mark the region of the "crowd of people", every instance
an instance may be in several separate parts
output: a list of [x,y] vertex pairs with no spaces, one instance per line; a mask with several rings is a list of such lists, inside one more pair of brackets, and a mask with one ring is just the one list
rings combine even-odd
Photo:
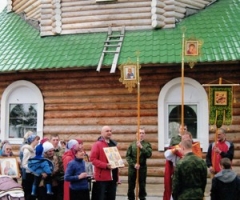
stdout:
[[216,141],[210,144],[206,156],[206,160],[203,160],[199,142],[194,142],[190,134],[187,130],[187,125],[180,125],[178,135],[171,137],[170,146],[164,153],[166,160],[164,182],[164,191],[163,200],[181,200],[194,199],[203,200],[207,181],[208,173],[210,174],[212,179],[210,193],[211,200],[240,200],[240,178],[232,169],[232,162],[234,155],[234,144],[226,139],[226,131],[222,128],[218,128],[216,132]]
[[[25,200],[75,200],[80,198],[82,200],[96,200],[115,200],[117,187],[120,182],[118,168],[113,168],[109,162],[104,152],[104,148],[111,147],[117,147],[116,141],[112,140],[112,129],[108,126],[103,126],[99,137],[92,146],[90,156],[85,152],[84,148],[83,141],[77,138],[71,139],[67,142],[61,141],[58,135],[54,134],[49,137],[41,138],[29,130],[24,136],[24,141],[20,148],[19,155],[20,159],[19,164],[20,172],[15,181],[18,182],[17,178],[21,178],[21,182],[24,193]],[[141,200],[145,200],[147,194],[145,189],[146,185],[147,168],[146,161],[152,154],[152,148],[150,143],[145,140],[145,131],[142,127],[139,131],[140,137],[129,146],[127,153],[127,159],[131,173],[129,176],[129,184],[128,195],[129,199],[135,199],[134,192],[135,187],[136,173],[140,172],[140,177],[139,181],[140,185],[139,195]],[[3,141],[0,156],[13,156],[11,144],[7,141]],[[86,163],[92,163],[94,172],[93,176],[88,174],[86,170]],[[140,151],[140,162],[137,164],[137,147]],[[10,167],[8,171],[10,174]]]
[[[120,181],[119,176],[119,168],[113,168],[109,162],[104,150],[106,147],[117,147],[116,141],[112,140],[112,130],[110,126],[103,126],[101,130],[100,135],[92,146],[90,156],[85,152],[83,141],[77,138],[66,141],[61,141],[58,135],[54,134],[47,138],[41,138],[30,131],[25,134],[23,144],[21,145],[19,155],[20,159],[19,164],[20,172],[19,176],[11,170],[11,166],[6,164],[5,175],[15,175],[15,177],[21,178],[21,182],[24,193],[25,200],[74,200],[81,197],[81,200],[116,200],[116,194],[117,186]],[[226,139],[226,133],[223,128],[219,128],[216,133],[217,137],[215,141],[209,145],[208,151],[206,155],[206,161],[203,160],[201,148],[199,142],[194,142],[191,133],[187,131],[187,125],[179,125],[179,134],[171,139],[170,146],[164,153],[166,159],[166,163],[164,177],[164,189],[163,200],[188,200],[193,199],[200,200],[204,199],[205,188],[207,183],[207,178],[208,174],[212,175],[211,191],[210,196],[212,200],[240,200],[240,179],[232,169],[232,161],[234,157],[234,144]],[[146,188],[147,166],[147,159],[152,156],[152,146],[145,138],[146,134],[144,128],[140,128],[137,133],[136,141],[132,142],[129,146],[126,153],[126,160],[128,163],[128,188],[127,195],[129,200],[136,200],[136,180],[138,179],[139,190],[137,195],[140,200],[146,200],[147,195]],[[8,141],[4,141],[0,152],[1,156],[8,157],[14,156],[12,152],[12,146]],[[90,176],[86,170],[86,163],[92,162],[94,174]]]
[[[69,191],[69,187],[64,187],[64,176],[65,174],[63,165],[65,164],[67,166],[68,163],[64,163],[63,156],[72,151],[72,159],[74,159],[75,155],[73,152],[73,148],[74,144],[78,144],[78,140],[73,140],[76,142],[74,143],[70,140],[67,147],[65,146],[65,142],[60,140],[59,136],[56,134],[51,135],[49,138],[41,138],[29,130],[24,136],[24,140],[19,150],[19,173],[14,176],[15,181],[21,183],[24,192],[24,196],[25,200],[36,200],[34,199],[43,200],[62,200],[64,199],[69,200],[71,196],[64,198],[63,194],[68,192],[64,192],[64,189]],[[2,141],[1,156],[10,157],[14,156],[12,152],[12,145],[7,141]],[[13,174],[1,173],[7,175],[13,176]]]

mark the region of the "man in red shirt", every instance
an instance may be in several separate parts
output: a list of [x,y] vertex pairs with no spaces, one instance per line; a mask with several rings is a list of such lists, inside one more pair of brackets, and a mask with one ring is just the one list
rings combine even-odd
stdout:
[[206,157],[206,162],[209,169],[210,173],[214,174],[218,173],[221,169],[220,164],[220,160],[223,158],[228,158],[232,161],[234,154],[234,146],[232,142],[226,140],[226,133],[224,129],[223,128],[219,128],[217,131],[217,141],[216,143],[214,142],[209,145],[208,151]]
[[111,164],[109,164],[106,156],[104,152],[103,148],[108,147],[112,147],[117,146],[116,142],[111,139],[112,134],[112,130],[111,127],[107,126],[103,126],[101,131],[101,135],[98,139],[93,145],[91,149],[90,160],[94,166],[94,178],[95,182],[93,183],[92,196],[92,200],[115,200],[116,196],[117,183],[118,179],[118,168],[112,169]]

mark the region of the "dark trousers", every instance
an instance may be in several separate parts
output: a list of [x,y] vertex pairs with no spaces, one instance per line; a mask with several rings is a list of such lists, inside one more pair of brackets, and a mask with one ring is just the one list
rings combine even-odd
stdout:
[[53,194],[55,195],[49,195],[46,193],[46,189],[45,186],[40,186],[38,189],[38,194],[37,199],[40,200],[57,200],[55,193]]
[[[128,174],[128,199],[131,200],[135,200],[135,194],[134,192],[136,184],[136,176],[137,170],[135,168],[131,167],[129,167]],[[140,200],[145,200],[147,195],[146,190],[146,184],[147,168],[145,167],[140,167],[139,172],[139,192],[138,196]]]
[[63,196],[64,186],[64,180],[61,180],[57,182],[58,184],[56,187],[57,200],[63,200]]
[[70,200],[75,200],[79,199],[84,200],[90,200],[90,197],[89,190],[74,190],[70,189]]
[[30,173],[26,173],[25,177],[22,180],[22,185],[24,193],[25,200],[32,200],[37,198],[32,196],[31,196],[33,181],[34,183],[34,175]]
[[97,181],[93,183],[92,194],[92,196],[91,200],[115,200],[116,196],[116,193],[117,185],[116,181]]

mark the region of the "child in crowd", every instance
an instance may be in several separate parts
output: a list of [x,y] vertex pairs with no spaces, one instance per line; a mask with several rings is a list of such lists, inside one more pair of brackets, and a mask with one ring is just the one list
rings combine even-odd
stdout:
[[33,158],[29,159],[28,163],[28,167],[32,174],[33,172],[34,176],[34,181],[32,187],[32,191],[31,195],[36,197],[37,189],[43,177],[46,186],[47,192],[48,195],[52,195],[52,186],[51,184],[52,180],[51,175],[53,171],[53,163],[49,160],[43,157],[43,145],[41,142],[36,148],[36,156]]

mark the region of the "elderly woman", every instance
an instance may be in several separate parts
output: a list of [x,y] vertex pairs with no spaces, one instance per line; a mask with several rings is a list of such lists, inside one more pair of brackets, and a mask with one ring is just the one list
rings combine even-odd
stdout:
[[[10,157],[14,156],[13,152],[12,151],[12,147],[10,143],[8,142],[7,142],[3,145],[2,149],[2,153],[1,156],[4,157]],[[17,170],[16,172],[10,165],[9,161],[7,161],[6,164],[6,166],[4,170],[4,174],[7,175],[13,176],[13,175],[17,177],[20,177],[20,174],[17,174]],[[18,178],[14,178],[12,179],[16,182],[18,182],[18,180],[17,180]],[[20,169],[20,164],[18,161],[18,166]]]
[[1,143],[0,148],[0,154],[1,156],[3,152],[3,148],[5,144],[10,144],[8,140],[5,140]]
[[5,143],[2,148],[2,156],[5,157],[9,157],[13,156],[12,147],[10,143]]

